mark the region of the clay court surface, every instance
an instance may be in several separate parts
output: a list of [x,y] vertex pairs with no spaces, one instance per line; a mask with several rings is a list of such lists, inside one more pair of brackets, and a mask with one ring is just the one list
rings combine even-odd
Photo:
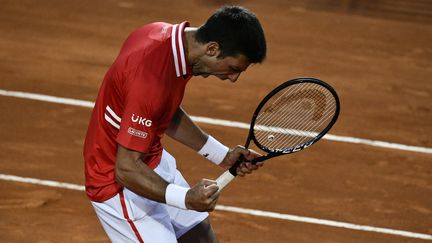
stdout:
[[[334,135],[383,141],[425,148],[427,152],[417,152],[346,142],[324,140],[303,152],[272,160],[255,175],[234,181],[222,194],[219,205],[230,206],[398,230],[432,236],[432,80],[432,4],[428,1],[358,1],[314,1],[252,0],[234,2],[252,9],[261,20],[268,40],[268,58],[263,64],[252,66],[235,85],[212,78],[193,78],[188,85],[183,105],[190,115],[248,123],[255,106],[266,93],[279,83],[300,76],[313,76],[327,81],[339,92],[342,108],[340,119],[330,133]],[[193,27],[200,25],[224,1],[134,1],[130,0],[84,1],[16,1],[0,0],[0,90],[19,91],[90,101],[94,101],[101,81],[128,33],[146,23],[157,21],[177,23],[187,19]],[[0,95],[0,174],[84,185],[82,147],[91,108],[46,102]],[[0,242],[109,242],[83,191],[5,180],[0,180]],[[211,220],[221,242],[430,242],[426,239],[344,228],[217,210],[211,213]],[[164,142],[166,149],[177,158],[180,169],[192,185],[202,178],[216,178],[222,171],[191,151],[167,138]],[[243,144],[248,130],[204,123],[199,123],[202,128],[228,145]]]

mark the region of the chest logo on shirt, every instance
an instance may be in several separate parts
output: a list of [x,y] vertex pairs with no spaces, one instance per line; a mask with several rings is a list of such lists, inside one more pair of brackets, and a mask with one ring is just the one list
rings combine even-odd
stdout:
[[138,123],[139,125],[143,125],[147,127],[151,127],[152,123],[152,121],[140,116],[133,114],[132,113],[131,121],[135,123]]

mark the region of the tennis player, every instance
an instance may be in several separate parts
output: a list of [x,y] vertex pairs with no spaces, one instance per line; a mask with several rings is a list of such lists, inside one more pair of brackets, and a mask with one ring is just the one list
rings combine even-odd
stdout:
[[[131,33],[124,43],[117,58],[107,72],[102,83],[90,121],[84,145],[86,192],[106,233],[112,242],[145,242],[156,243],[181,242],[218,242],[208,219],[208,211],[214,210],[219,196],[218,187],[213,180],[203,179],[191,188],[176,167],[176,160],[162,147],[161,138],[165,134],[189,147],[219,166],[227,169],[241,156],[249,160],[260,156],[255,152],[240,146],[230,149],[200,129],[190,118],[180,106],[187,83],[192,76],[200,75],[206,77],[213,75],[221,79],[235,82],[251,63],[261,63],[266,56],[266,44],[263,30],[255,14],[242,7],[236,6],[225,6],[214,13],[205,24],[197,28],[189,27],[188,21],[173,25],[161,22],[148,24]],[[238,170],[238,175],[243,176],[261,167],[244,162]]]

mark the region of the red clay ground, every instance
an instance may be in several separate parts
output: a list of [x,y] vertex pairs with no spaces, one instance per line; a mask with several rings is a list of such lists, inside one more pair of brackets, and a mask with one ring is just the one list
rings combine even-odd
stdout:
[[[332,84],[339,91],[342,104],[342,114],[331,134],[381,140],[417,146],[432,147],[432,83],[429,78],[432,74],[432,5],[426,1],[379,1],[376,5],[363,1],[291,1],[273,0],[265,1],[235,1],[253,10],[261,20],[268,39],[269,56],[264,64],[251,67],[235,85],[212,78],[207,79],[195,78],[189,83],[183,106],[192,115],[247,122],[258,101],[274,86],[288,79],[300,76],[316,76]],[[396,229],[428,234],[432,233],[432,155],[323,140],[305,152],[274,160],[253,176],[238,180],[226,189],[220,199],[220,204]],[[179,22],[188,19],[194,27],[201,24],[224,1],[115,1],[16,1],[2,0],[0,11],[0,89],[23,91],[94,101],[101,80],[128,33],[143,24],[154,21]],[[81,149],[91,109],[0,96],[0,173],[80,184],[84,183]],[[88,201],[83,192],[4,181],[0,181],[0,242],[108,242]],[[416,239],[223,212],[215,211],[210,216],[221,242],[424,242]],[[222,172],[182,146],[167,139],[163,141],[169,151],[177,157],[179,166],[191,184],[203,177],[215,178]],[[201,124],[204,129],[229,145],[243,144],[246,130]]]

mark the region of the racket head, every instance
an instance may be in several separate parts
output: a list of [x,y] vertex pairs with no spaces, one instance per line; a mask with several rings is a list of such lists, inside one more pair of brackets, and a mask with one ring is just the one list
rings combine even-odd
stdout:
[[335,90],[328,84],[321,80],[314,78],[303,77],[287,81],[274,89],[262,100],[256,109],[252,118],[249,134],[246,144],[247,148],[252,139],[258,148],[268,153],[268,154],[253,161],[255,162],[262,161],[269,158],[284,154],[294,153],[312,145],[324,136],[332,127],[335,123],[339,115],[340,109],[340,104],[338,96]]

